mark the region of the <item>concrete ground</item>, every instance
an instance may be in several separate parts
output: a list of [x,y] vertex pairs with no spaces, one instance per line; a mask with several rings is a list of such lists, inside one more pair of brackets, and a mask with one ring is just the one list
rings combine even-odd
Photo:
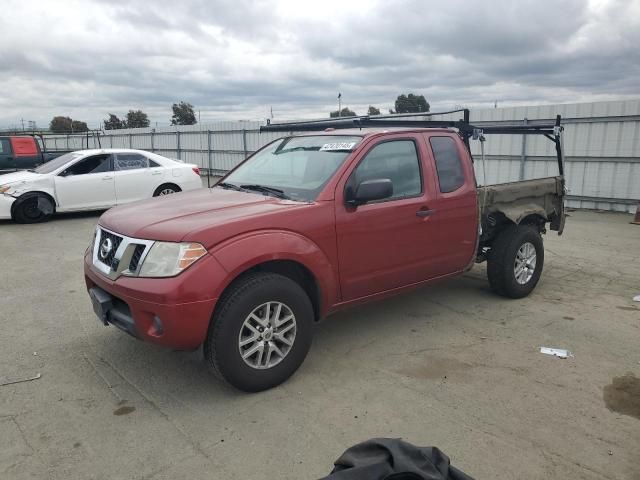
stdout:
[[[39,379],[0,387],[0,478],[5,479],[247,479],[313,479],[330,473],[333,461],[349,446],[372,437],[400,437],[418,445],[436,445],[452,458],[452,463],[477,479],[640,479],[640,419],[608,409],[604,394],[614,378],[630,373],[640,378],[640,305],[631,299],[640,292],[640,226],[630,225],[630,215],[574,211],[562,236],[546,235],[546,265],[540,285],[530,297],[517,301],[498,298],[488,290],[484,266],[477,266],[466,276],[400,297],[338,314],[318,326],[311,352],[295,377],[272,391],[249,395],[234,391],[212,378],[196,353],[174,352],[136,341],[112,327],[106,329],[95,320],[83,282],[81,259],[99,215],[95,214],[63,216],[41,225],[0,224],[0,383],[42,375]],[[539,346],[568,348],[575,357],[563,360],[539,354]],[[618,400],[632,413],[639,397],[619,392]],[[616,406],[615,391],[608,404]]]

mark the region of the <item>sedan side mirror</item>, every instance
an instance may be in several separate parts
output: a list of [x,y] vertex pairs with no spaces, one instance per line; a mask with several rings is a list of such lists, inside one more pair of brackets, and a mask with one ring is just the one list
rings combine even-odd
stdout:
[[356,188],[352,198],[347,199],[347,203],[353,206],[361,205],[373,201],[380,200],[391,197],[393,194],[393,185],[391,179],[374,179],[361,182]]

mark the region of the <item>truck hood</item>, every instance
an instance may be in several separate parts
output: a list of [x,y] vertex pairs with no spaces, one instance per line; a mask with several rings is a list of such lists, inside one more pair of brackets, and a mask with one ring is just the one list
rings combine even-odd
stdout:
[[[266,219],[286,210],[309,207],[309,204],[255,194],[215,188],[205,188],[149,199],[110,209],[101,216],[99,223],[105,228],[130,237],[162,241],[193,241],[201,243],[208,248],[225,239],[246,231],[259,229]],[[271,221],[272,228],[278,227]]]

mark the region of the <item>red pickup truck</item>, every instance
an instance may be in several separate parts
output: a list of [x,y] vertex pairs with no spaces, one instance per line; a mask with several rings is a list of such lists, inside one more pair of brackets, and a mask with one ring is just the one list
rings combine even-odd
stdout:
[[[310,348],[314,323],[342,308],[386,297],[470,270],[474,263],[488,260],[488,278],[493,291],[514,299],[530,294],[541,276],[544,257],[542,236],[547,225],[561,233],[564,224],[561,126],[545,125],[517,130],[518,134],[541,133],[556,142],[560,172],[557,177],[477,188],[468,142],[473,132],[468,124],[451,123],[451,128],[436,128],[440,123],[413,124],[396,120],[394,126],[361,118],[353,129],[354,120],[266,127],[273,130],[317,130],[299,135],[288,135],[267,145],[230,172],[215,187],[158,198],[111,209],[102,215],[84,259],[85,280],[96,314],[104,325],[112,324],[139,339],[178,349],[203,349],[206,361],[218,376],[243,391],[259,391],[280,384],[296,371]],[[483,140],[485,132],[474,128],[473,134]]]

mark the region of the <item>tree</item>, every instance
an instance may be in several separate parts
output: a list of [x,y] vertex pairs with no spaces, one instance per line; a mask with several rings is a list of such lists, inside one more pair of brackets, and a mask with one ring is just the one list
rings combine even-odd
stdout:
[[140,110],[129,110],[126,116],[126,128],[144,128],[149,127],[150,123],[147,114]]
[[78,121],[73,119],[72,124],[72,131],[75,132],[86,132],[89,130],[86,122]]
[[378,115],[380,114],[380,110],[377,108],[373,106],[369,106],[368,111],[368,115]]
[[52,132],[57,133],[64,133],[71,132],[72,120],[70,117],[56,116],[51,120],[49,128]]
[[412,92],[407,95],[402,94],[397,97],[395,104],[395,113],[410,113],[429,112],[430,106],[423,95],[414,95]]
[[330,118],[345,117],[350,117],[358,115],[347,107],[344,107],[340,112],[340,116],[338,111],[337,110],[332,112],[330,112]]
[[69,117],[60,116],[56,116],[51,120],[50,125],[50,130],[55,133],[67,133],[84,132],[88,131],[88,127],[86,123],[81,121],[73,120]]
[[126,128],[126,121],[119,119],[116,115],[109,113],[109,118],[103,121],[105,130],[110,130],[121,129]]
[[171,125],[193,125],[197,123],[193,105],[182,101],[178,104],[173,103],[172,107],[173,113],[171,120]]

